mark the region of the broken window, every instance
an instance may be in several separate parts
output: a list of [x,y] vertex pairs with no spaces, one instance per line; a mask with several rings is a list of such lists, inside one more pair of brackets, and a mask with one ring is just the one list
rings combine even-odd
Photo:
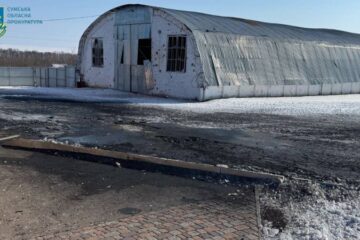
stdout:
[[103,67],[104,63],[104,59],[103,54],[104,53],[103,46],[103,40],[98,38],[95,38],[93,42],[92,51],[92,62],[94,67]]
[[138,42],[138,59],[137,64],[140,65],[144,65],[144,61],[147,60],[151,61],[151,39],[139,39]]
[[168,52],[167,67],[167,71],[172,72],[185,72],[186,70],[186,36],[169,36],[168,41]]

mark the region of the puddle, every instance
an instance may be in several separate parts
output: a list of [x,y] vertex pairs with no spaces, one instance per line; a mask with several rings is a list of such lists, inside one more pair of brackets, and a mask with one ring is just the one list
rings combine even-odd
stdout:
[[128,208],[122,208],[118,210],[118,212],[126,215],[134,215],[138,214],[143,210],[136,208],[126,207]]
[[91,133],[92,134],[75,133],[71,136],[61,137],[56,140],[62,142],[66,142],[71,144],[90,145],[94,146],[115,145],[122,145],[131,143],[134,144],[141,143],[145,141],[142,132],[141,128],[134,127],[130,131],[129,129],[125,130],[121,129],[108,129],[104,130],[98,129],[93,129]]

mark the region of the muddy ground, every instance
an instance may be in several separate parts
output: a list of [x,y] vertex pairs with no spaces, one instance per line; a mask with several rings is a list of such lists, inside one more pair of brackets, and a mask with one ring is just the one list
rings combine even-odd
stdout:
[[213,164],[225,164],[238,168],[253,169],[283,174],[288,176],[313,177],[318,179],[355,181],[359,178],[360,166],[360,156],[358,152],[360,144],[360,122],[355,119],[334,116],[317,118],[256,114],[240,114],[222,113],[200,114],[189,112],[175,111],[152,107],[145,107],[122,104],[95,104],[56,102],[25,100],[0,100],[0,128],[8,134],[20,134],[26,137],[41,139],[47,138],[58,141],[123,151],[148,154],[190,161],[203,162]]
[[148,154],[182,160],[215,164],[226,164],[232,167],[246,169],[277,173],[292,177],[299,177],[340,182],[345,181],[355,183],[359,180],[360,164],[360,121],[356,116],[332,115],[326,115],[314,117],[271,115],[256,113],[198,113],[165,109],[158,107],[145,107],[140,105],[83,103],[33,100],[29,99],[0,99],[0,128],[4,134],[19,134],[25,137],[37,139],[49,139],[74,144],[78,144],[108,149]]
[[[263,220],[264,239],[279,239],[279,234],[289,234],[296,239],[308,238],[313,239],[358,239],[360,222],[359,208],[360,177],[360,117],[356,114],[318,114],[289,116],[282,114],[248,113],[201,113],[163,108],[160,104],[151,107],[140,104],[112,103],[82,103],[78,102],[38,99],[20,96],[0,98],[0,137],[15,134],[34,139],[43,139],[65,143],[174,158],[181,160],[214,164],[226,164],[232,167],[281,174],[290,178],[278,189],[263,188],[260,195],[260,202]],[[103,198],[102,191],[91,200],[109,202],[110,210],[115,215],[95,211],[100,218],[79,216],[92,222],[121,217],[111,199],[117,195],[107,195]],[[180,202],[185,195],[198,196],[204,194],[196,190],[184,190],[181,182],[169,180],[173,186],[180,183],[180,189],[175,198],[159,200],[159,206]],[[90,185],[85,189],[80,186],[74,188],[66,186],[65,196],[70,196],[65,205],[59,208],[58,214],[76,201],[89,198],[78,198],[79,193],[92,191]],[[93,167],[65,170],[72,172],[68,177],[65,173],[58,174],[68,182],[76,182],[75,187],[83,181],[81,174],[94,173]],[[0,172],[13,176],[25,176],[16,170],[7,171],[8,163],[4,163]],[[49,193],[48,189],[42,193],[55,198],[62,191],[61,187]],[[18,232],[27,232],[26,222],[18,224],[14,221],[13,226],[19,226]],[[57,215],[58,226],[66,223],[67,219]],[[139,203],[138,208],[144,211],[150,210],[143,203]],[[37,169],[38,163],[30,161],[28,167]],[[30,178],[31,174],[14,181],[16,183]],[[69,165],[59,162],[59,171]],[[14,208],[22,207],[21,202],[12,209],[14,215],[18,214]],[[104,189],[111,184],[106,182],[100,188]],[[19,193],[14,184],[13,196]],[[117,181],[117,177],[112,172],[109,176]],[[40,169],[57,168],[43,165]],[[132,178],[122,187],[131,185]],[[91,184],[96,182],[96,178],[88,180]],[[333,229],[330,234],[322,229]],[[16,202],[9,198],[3,198],[9,202]],[[74,220],[70,224],[83,224]],[[222,186],[217,191],[222,195]],[[167,181],[159,177],[158,182]],[[26,186],[31,190],[33,183]],[[163,192],[168,186],[161,186]],[[160,191],[155,185],[154,192]],[[346,230],[337,231],[338,227]],[[71,209],[76,213],[81,211]],[[145,191],[143,187],[139,192]],[[111,191],[105,190],[106,194]],[[46,182],[51,185],[51,181]]]

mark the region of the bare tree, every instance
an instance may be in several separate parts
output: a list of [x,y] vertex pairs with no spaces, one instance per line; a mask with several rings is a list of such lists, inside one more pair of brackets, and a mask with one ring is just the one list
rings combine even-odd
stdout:
[[77,55],[68,53],[60,52],[48,52],[26,51],[22,51],[15,49],[0,49],[0,66],[15,67],[45,67],[52,66],[52,64],[60,64],[75,65],[76,63]]

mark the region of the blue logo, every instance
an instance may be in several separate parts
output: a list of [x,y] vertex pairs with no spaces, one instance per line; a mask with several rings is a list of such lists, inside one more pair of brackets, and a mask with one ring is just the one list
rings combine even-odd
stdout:
[[5,21],[4,17],[5,19],[4,8],[2,7],[0,7],[0,39],[6,32],[6,26]]

